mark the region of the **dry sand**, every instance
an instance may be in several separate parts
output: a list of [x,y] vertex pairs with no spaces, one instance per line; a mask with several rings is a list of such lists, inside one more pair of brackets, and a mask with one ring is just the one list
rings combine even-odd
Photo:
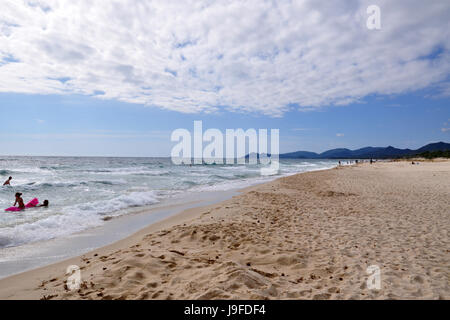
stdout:
[[[177,216],[151,226],[124,240],[80,257],[4,279],[0,281],[0,298],[18,299],[305,299],[450,299],[450,251],[450,161],[426,162],[416,165],[405,162],[366,164],[356,166],[299,174],[247,189],[244,193],[227,201],[207,207],[188,210]],[[79,290],[70,291],[65,288],[65,270],[69,264],[80,265],[83,282]],[[367,275],[366,270],[369,265],[378,265],[381,272],[381,290],[369,290],[366,285]]]

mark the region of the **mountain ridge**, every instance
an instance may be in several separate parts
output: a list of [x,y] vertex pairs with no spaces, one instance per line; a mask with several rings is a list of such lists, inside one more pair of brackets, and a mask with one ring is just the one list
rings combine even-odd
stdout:
[[429,152],[450,150],[450,143],[446,143],[441,141],[442,142],[430,143],[416,150],[396,148],[392,146],[384,147],[365,147],[354,150],[346,149],[348,148],[338,148],[325,151],[321,153],[318,153],[306,151],[297,151],[288,153],[280,154],[279,158],[302,159],[370,159],[368,158],[378,159],[395,158],[417,154],[429,151]]

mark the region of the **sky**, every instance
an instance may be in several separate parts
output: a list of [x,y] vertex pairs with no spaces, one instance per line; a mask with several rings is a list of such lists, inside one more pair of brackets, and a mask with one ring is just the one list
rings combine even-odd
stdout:
[[[179,127],[193,131],[193,120],[202,120],[204,129],[280,129],[280,152],[303,150],[319,152],[340,147],[354,149],[367,146],[393,146],[401,148],[417,148],[431,142],[441,141],[450,142],[450,4],[447,0],[423,1],[260,1],[62,1],[0,0],[0,155],[168,156],[175,143],[170,141],[171,132]],[[366,24],[372,13],[366,10],[371,4],[380,7],[380,29],[369,29]]]

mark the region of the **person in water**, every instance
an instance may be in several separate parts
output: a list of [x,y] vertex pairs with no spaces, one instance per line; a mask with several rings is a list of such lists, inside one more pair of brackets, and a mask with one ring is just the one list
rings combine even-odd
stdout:
[[12,179],[11,175],[8,179],[8,180],[5,181],[3,185],[3,186],[10,185],[10,182]]
[[48,207],[49,205],[49,201],[48,200],[44,200],[43,204],[36,206],[39,207]]
[[25,209],[25,205],[22,198],[21,197],[22,193],[19,193],[19,192],[15,194],[15,198],[16,198],[14,205],[15,207],[17,203],[20,209]]

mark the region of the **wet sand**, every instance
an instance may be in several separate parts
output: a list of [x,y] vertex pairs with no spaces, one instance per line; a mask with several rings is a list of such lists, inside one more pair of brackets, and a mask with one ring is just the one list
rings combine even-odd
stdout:
[[[152,225],[121,241],[76,258],[0,280],[0,298],[5,299],[450,299],[450,161],[413,164],[409,162],[374,163],[299,174],[246,189],[243,193],[229,200],[206,207],[190,209],[170,218]],[[79,290],[70,290],[66,282],[69,276],[64,273],[69,265],[79,265],[82,282]],[[381,289],[369,289],[366,283],[369,276],[366,268],[374,264],[380,269]]]

